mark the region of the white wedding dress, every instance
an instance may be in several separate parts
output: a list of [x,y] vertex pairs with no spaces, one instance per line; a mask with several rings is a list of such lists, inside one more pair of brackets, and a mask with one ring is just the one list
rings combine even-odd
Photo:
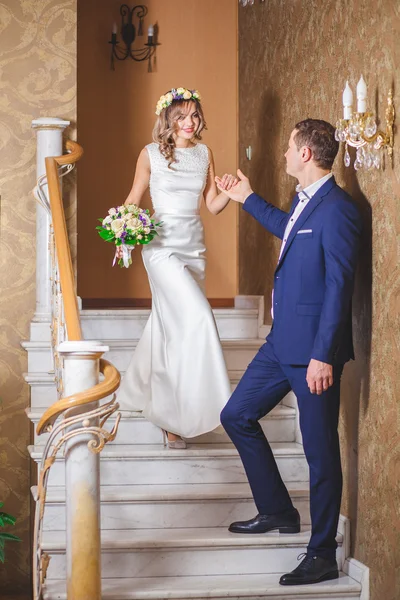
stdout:
[[220,413],[230,396],[230,383],[213,314],[204,292],[205,252],[203,228],[199,212],[209,168],[208,150],[206,145],[198,144],[194,147],[175,150],[177,160],[169,170],[167,160],[162,156],[156,143],[146,145],[151,165],[150,188],[156,222],[163,221],[159,234],[149,245],[143,247],[142,256],[148,274],[152,295],[152,312],[122,382],[117,398],[122,410],[140,410],[148,420],[165,430],[186,438],[191,438],[216,429],[220,423]]

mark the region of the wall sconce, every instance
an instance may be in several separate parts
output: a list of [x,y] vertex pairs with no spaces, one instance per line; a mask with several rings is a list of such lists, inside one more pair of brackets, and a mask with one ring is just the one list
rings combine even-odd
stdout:
[[[111,38],[109,42],[112,46],[111,51],[111,69],[115,71],[114,63],[114,59],[121,60],[125,60],[129,57],[138,62],[148,60],[148,72],[152,72],[152,66],[151,61],[155,53],[158,44],[157,39],[157,28],[152,25],[148,26],[148,39],[146,44],[141,48],[133,48],[132,46],[137,36],[143,36],[143,21],[148,12],[147,6],[139,5],[135,6],[131,9],[128,5],[124,4],[120,6],[121,23],[121,27],[120,31],[122,39],[125,44],[125,48],[118,47],[117,32],[118,28],[115,22],[113,26]],[[136,28],[133,22],[135,15],[138,20],[137,35]]]
[[357,112],[352,113],[353,93],[347,80],[343,95],[343,104],[344,118],[337,121],[335,135],[336,140],[346,144],[344,159],[345,166],[349,168],[351,161],[348,146],[357,148],[354,164],[355,170],[363,169],[367,170],[373,168],[380,169],[383,163],[382,150],[386,148],[389,157],[392,158],[394,141],[393,139],[395,114],[392,89],[388,92],[387,106],[385,114],[386,126],[386,131],[378,130],[374,113],[367,111],[367,87],[362,75],[356,87],[357,97]]

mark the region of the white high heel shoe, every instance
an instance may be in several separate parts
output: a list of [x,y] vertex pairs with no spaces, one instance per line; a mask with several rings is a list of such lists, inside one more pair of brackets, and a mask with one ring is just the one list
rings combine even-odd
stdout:
[[163,440],[164,446],[169,448],[172,449],[186,449],[187,445],[185,441],[182,438],[172,441],[168,439],[168,432],[164,430],[162,430],[163,436]]

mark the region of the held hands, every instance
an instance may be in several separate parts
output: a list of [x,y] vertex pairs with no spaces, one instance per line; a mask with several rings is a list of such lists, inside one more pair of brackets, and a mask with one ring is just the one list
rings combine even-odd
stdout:
[[[218,189],[224,193],[228,196],[233,200],[237,202],[243,203],[246,199],[253,191],[250,185],[249,179],[238,168],[237,174],[239,179],[231,175],[224,175],[222,179],[218,177],[215,177],[215,181]],[[227,186],[227,182],[229,182],[229,187]],[[232,183],[233,179],[235,181]]]
[[327,391],[329,387],[333,385],[333,369],[332,365],[319,361],[315,359],[311,359],[307,371],[306,380],[311,393],[314,394],[321,395],[323,391]]
[[215,178],[216,183],[219,190],[227,195],[228,195],[227,192],[232,189],[233,186],[239,182],[239,180],[236,176],[229,174],[224,174],[222,178],[216,177]]

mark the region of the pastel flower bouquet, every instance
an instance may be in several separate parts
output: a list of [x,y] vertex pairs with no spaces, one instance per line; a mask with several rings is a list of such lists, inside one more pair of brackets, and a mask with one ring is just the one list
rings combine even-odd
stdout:
[[101,238],[107,242],[113,243],[116,247],[113,265],[118,261],[119,266],[127,268],[132,264],[131,254],[135,246],[147,244],[151,242],[156,235],[158,235],[157,228],[162,226],[162,223],[156,223],[150,216],[149,210],[140,208],[133,204],[128,204],[109,209],[108,214],[104,219],[99,219],[101,226],[97,226],[96,228]]

